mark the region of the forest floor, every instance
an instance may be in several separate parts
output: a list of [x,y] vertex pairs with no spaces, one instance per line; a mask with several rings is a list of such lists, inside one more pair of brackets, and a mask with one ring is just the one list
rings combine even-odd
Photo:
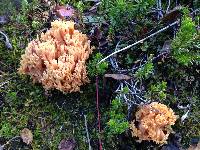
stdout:
[[[200,1],[187,1],[183,0],[162,2],[158,0],[142,0],[138,1],[118,0],[93,0],[89,1],[67,0],[54,1],[44,0],[13,0],[0,1],[0,119],[0,149],[16,150],[20,149],[49,150],[73,150],[100,149],[111,150],[140,150],[157,149],[165,150],[198,149],[200,136],[200,71],[199,67],[200,61]],[[94,49],[87,63],[88,75],[91,82],[82,86],[80,92],[64,93],[55,89],[47,91],[38,83],[33,83],[31,77],[18,74],[21,57],[24,53],[28,43],[51,27],[51,22],[56,19],[73,20],[77,29],[88,36]],[[159,145],[152,141],[146,141],[138,142],[138,137],[132,137],[131,132],[127,125],[132,121],[139,107],[150,102],[159,102],[171,108],[178,117],[171,133],[166,143]],[[110,125],[111,120],[117,121],[113,117],[113,111],[121,120]],[[24,141],[24,135],[30,142]],[[119,103],[113,103],[119,98]]]

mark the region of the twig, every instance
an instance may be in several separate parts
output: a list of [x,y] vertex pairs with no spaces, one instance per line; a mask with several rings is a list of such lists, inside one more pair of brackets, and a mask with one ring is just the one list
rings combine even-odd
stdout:
[[183,106],[179,104],[176,106],[180,109],[186,109],[190,108],[190,104],[185,105],[187,106]]
[[200,8],[196,9],[191,12],[191,14],[195,14],[199,12],[200,12]]
[[168,0],[168,4],[166,12],[169,12],[169,9],[171,4],[171,0]]
[[1,88],[6,84],[10,82],[8,81],[6,81],[0,84],[0,88]]
[[89,144],[89,150],[92,150],[90,142],[89,131],[88,132],[87,120],[86,115],[84,115],[85,125],[86,132],[88,144]]
[[[4,85],[9,83],[11,79],[15,78],[13,77],[10,78],[5,81],[1,83],[0,82],[0,87],[1,89]],[[0,76],[1,78],[1,74]],[[1,72],[1,71],[0,70],[0,72]],[[2,77],[3,77],[3,76],[2,75]]]
[[162,19],[163,16],[162,9],[162,4],[161,0],[157,0],[157,9],[161,10],[159,11],[158,12],[158,20],[160,20],[160,15]]
[[140,43],[142,43],[146,40],[162,32],[166,30],[172,26],[173,26],[179,23],[179,21],[176,21],[172,23],[165,27],[150,35],[132,44],[123,48],[112,53],[106,57],[102,59],[102,60],[97,63],[97,65],[101,63],[112,56],[118,53],[126,50]]
[[20,138],[20,136],[16,136],[12,138],[5,143],[6,144],[0,145],[0,150],[3,150],[6,145],[7,145],[14,140],[18,138]]
[[187,118],[190,111],[190,109],[188,110],[187,111],[181,118],[181,122],[184,123],[183,121]]
[[[118,98],[122,100],[127,104],[128,108],[128,109],[132,107],[134,105],[140,105],[148,102],[148,101],[143,95],[143,91],[136,88],[138,81],[136,81],[132,79],[128,82],[129,81],[121,81],[116,91],[114,91],[118,93],[117,98]],[[125,86],[128,89],[127,93],[124,93],[123,91]]]
[[[116,58],[111,57],[110,60],[110,62],[112,66],[115,70],[119,67],[117,62]],[[119,41],[116,46],[114,51],[117,51],[120,41]]]
[[[99,91],[98,82],[99,84],[98,76],[96,76],[96,104],[98,119],[97,117],[98,121],[98,125],[99,135],[101,132],[101,124],[100,119],[101,115],[100,117],[99,103]],[[102,144],[101,137],[99,137],[99,150],[100,150],[104,149],[102,148]]]
[[12,46],[7,35],[1,31],[0,30],[0,34],[1,34],[5,37],[5,41],[4,41],[6,46],[8,47],[6,48],[12,49]]
[[178,1],[176,0],[175,5],[176,3],[176,8],[178,5]]

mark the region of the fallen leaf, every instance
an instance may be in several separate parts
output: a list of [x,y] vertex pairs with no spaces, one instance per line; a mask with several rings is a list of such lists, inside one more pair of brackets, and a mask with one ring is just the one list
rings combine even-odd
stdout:
[[177,20],[177,17],[178,19],[181,15],[181,12],[182,6],[178,6],[176,7],[172,10],[166,13],[165,15],[161,20],[161,22],[166,23],[168,24]]
[[108,77],[112,78],[116,80],[127,80],[131,79],[131,77],[127,75],[121,74],[105,74],[104,77],[108,78]]
[[67,6],[63,6],[57,5],[56,6],[54,10],[56,12],[56,16],[62,19],[64,19],[66,17],[72,17],[74,15],[75,11],[72,7],[68,5]]
[[58,147],[59,150],[72,150],[76,147],[75,146],[76,143],[74,139],[63,139],[60,143]]
[[33,139],[33,135],[31,131],[27,128],[24,128],[22,131],[21,129],[20,136],[22,139],[24,143],[28,144],[32,143]]

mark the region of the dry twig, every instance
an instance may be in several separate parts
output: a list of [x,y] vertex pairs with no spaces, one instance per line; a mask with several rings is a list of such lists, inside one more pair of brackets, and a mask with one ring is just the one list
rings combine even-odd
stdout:
[[112,56],[116,54],[126,50],[140,43],[142,43],[146,40],[162,32],[175,25],[179,23],[179,21],[176,21],[172,23],[165,27],[150,35],[132,44],[116,51],[107,56],[97,63],[97,65],[103,62]]

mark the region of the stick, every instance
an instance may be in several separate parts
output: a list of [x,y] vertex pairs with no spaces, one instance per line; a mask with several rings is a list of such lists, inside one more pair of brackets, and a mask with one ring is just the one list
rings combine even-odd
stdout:
[[[99,102],[99,91],[98,82],[99,84],[98,76],[96,76],[96,104],[98,119],[97,117],[98,121],[98,126],[99,134],[101,134],[101,126],[100,117]],[[102,147],[102,143],[100,135],[99,138],[99,150],[100,150],[104,149]]]
[[97,65],[98,65],[110,57],[118,53],[126,50],[140,43],[142,43],[146,40],[162,32],[166,30],[172,26],[173,26],[179,23],[179,21],[176,21],[172,23],[165,27],[150,35],[132,44],[123,48],[112,53],[97,63]]
[[169,12],[170,7],[171,3],[171,0],[168,0],[168,4],[166,12]]
[[6,48],[12,49],[12,46],[9,40],[8,36],[1,31],[0,30],[0,34],[1,34],[5,37],[5,41],[4,41],[6,46],[8,47]]
[[7,145],[14,140],[18,138],[20,138],[20,136],[16,136],[12,138],[4,144],[2,145],[0,145],[0,150],[3,150],[6,145]]
[[84,115],[85,123],[86,132],[87,136],[87,140],[89,145],[89,150],[92,150],[90,142],[90,139],[87,125],[87,120],[86,115]]

